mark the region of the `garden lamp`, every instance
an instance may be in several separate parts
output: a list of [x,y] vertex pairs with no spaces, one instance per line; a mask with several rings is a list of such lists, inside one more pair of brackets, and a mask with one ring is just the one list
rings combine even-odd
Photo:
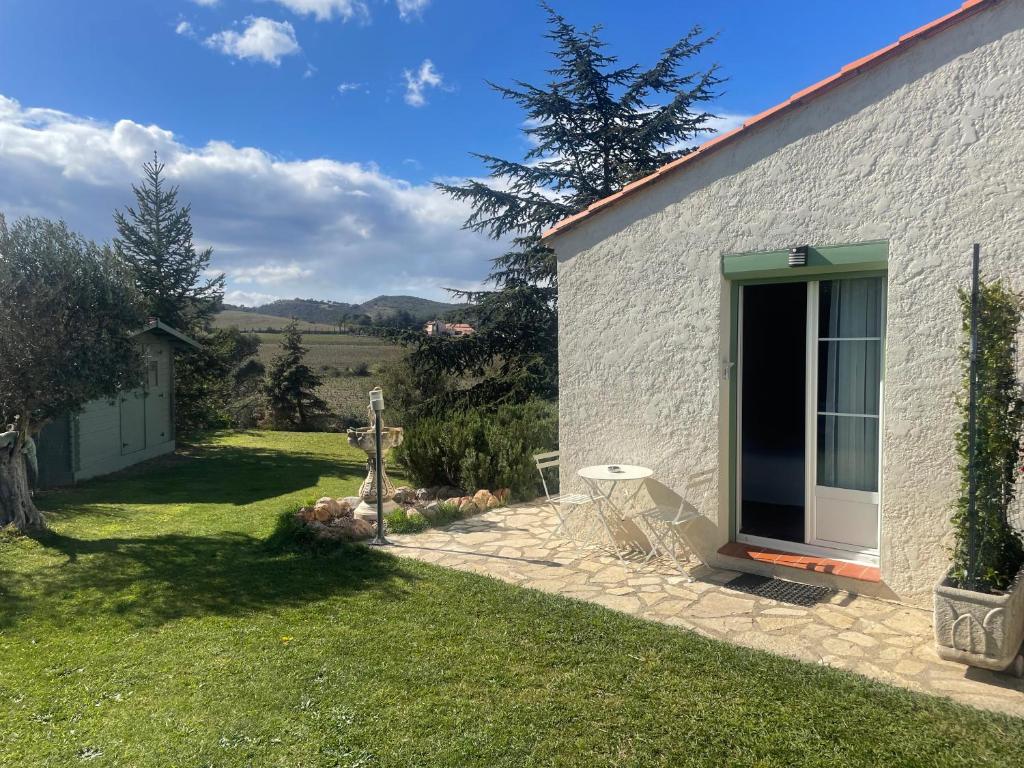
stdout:
[[370,405],[374,413],[375,433],[375,452],[376,522],[377,526],[375,538],[369,543],[379,546],[391,544],[384,535],[383,492],[383,472],[382,419],[381,414],[384,406],[382,388],[376,387],[369,392]]

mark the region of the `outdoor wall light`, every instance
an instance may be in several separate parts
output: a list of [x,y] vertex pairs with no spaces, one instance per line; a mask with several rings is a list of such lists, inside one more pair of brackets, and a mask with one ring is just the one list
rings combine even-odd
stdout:
[[807,265],[809,248],[807,245],[803,245],[790,248],[788,255],[788,267],[801,267]]

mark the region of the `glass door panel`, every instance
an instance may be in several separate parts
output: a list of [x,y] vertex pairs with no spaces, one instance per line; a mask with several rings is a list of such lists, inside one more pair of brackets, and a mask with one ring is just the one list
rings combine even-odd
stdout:
[[880,277],[821,281],[818,286],[817,341],[814,351],[816,355],[817,395],[814,410],[816,433],[814,492],[813,539],[815,543],[860,551],[878,551],[878,484],[880,453],[880,417],[884,280]]

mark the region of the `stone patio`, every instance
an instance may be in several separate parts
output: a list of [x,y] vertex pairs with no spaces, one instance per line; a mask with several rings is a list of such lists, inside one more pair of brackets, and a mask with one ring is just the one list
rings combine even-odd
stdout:
[[713,638],[852,671],[891,684],[952,699],[974,706],[1024,717],[1024,681],[1009,676],[971,669],[940,660],[934,651],[930,611],[842,592],[827,594],[823,600],[809,608],[764,598],[729,588],[726,583],[740,574],[695,565],[690,574],[696,579],[690,583],[666,562],[622,564],[615,556],[591,549],[582,552],[564,539],[547,540],[553,525],[553,512],[537,506],[516,504],[417,535],[392,535],[394,554],[461,570],[487,575],[518,585],[591,602],[638,617],[684,628]]

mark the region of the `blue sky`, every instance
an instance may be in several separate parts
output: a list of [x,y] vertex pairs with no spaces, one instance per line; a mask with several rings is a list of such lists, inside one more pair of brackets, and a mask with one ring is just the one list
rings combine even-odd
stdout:
[[[458,230],[466,210],[433,192],[431,180],[478,175],[482,169],[467,153],[472,149],[517,158],[525,148],[518,109],[491,93],[483,81],[544,81],[549,61],[542,9],[527,0],[129,0],[114,2],[63,0],[0,0],[0,212],[59,216],[95,239],[111,238],[110,209],[130,202],[128,187],[142,159],[158,148],[168,161],[168,172],[194,206],[197,239],[215,246],[215,267],[227,271],[231,298],[248,302],[297,295],[356,301],[383,292],[407,292],[440,299],[444,285],[474,286],[484,277],[497,245]],[[956,0],[920,0],[671,2],[659,0],[563,0],[555,6],[579,27],[601,22],[611,50],[625,62],[648,63],[694,23],[721,36],[699,65],[718,62],[729,79],[714,107],[727,127],[956,7]],[[390,285],[378,283],[375,271],[382,266],[394,276]]]

